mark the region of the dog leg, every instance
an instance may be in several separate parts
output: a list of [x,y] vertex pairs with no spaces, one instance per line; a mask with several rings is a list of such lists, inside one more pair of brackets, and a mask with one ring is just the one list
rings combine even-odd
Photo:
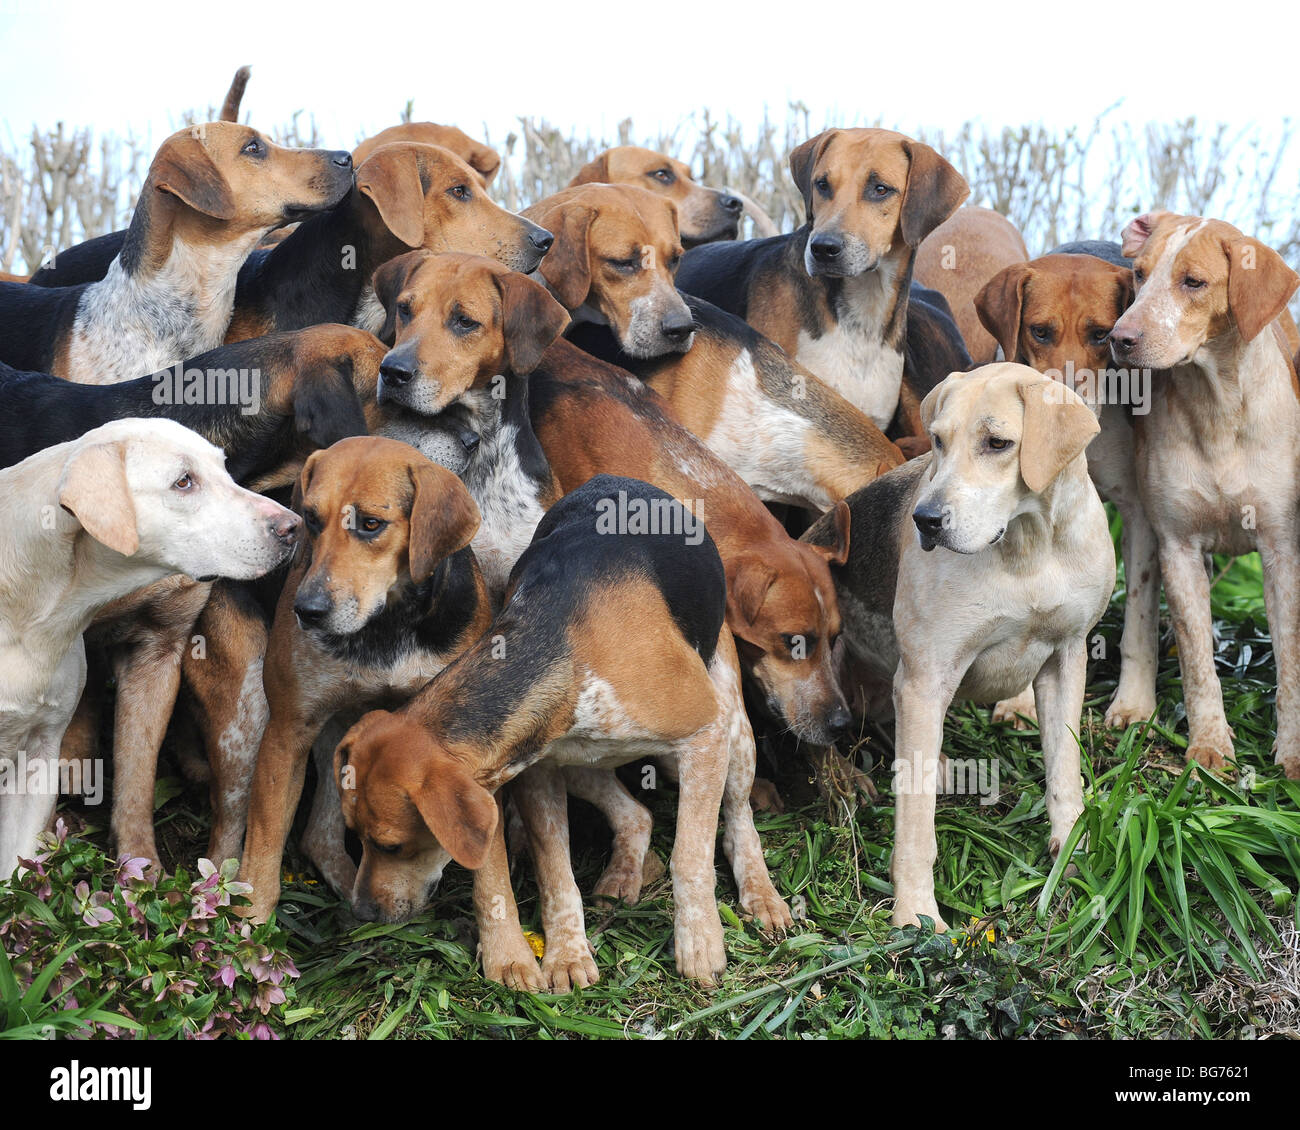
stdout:
[[567,791],[598,808],[608,821],[614,833],[611,859],[592,891],[593,895],[618,900],[632,906],[639,900],[643,879],[643,873],[653,826],[653,819],[648,809],[634,798],[612,770],[567,766],[562,769]]
[[600,978],[586,934],[581,896],[573,874],[570,855],[566,791],[561,767],[542,760],[517,777],[512,792],[528,833],[539,890],[542,921],[546,944],[541,970],[552,992],[561,993],[595,984]]
[[937,856],[935,814],[944,718],[956,686],[919,671],[912,673],[904,657],[895,676],[896,754],[894,781],[896,813],[895,843],[891,868],[895,894],[894,925],[918,924],[921,915],[931,918],[937,930],[948,930],[935,900],[933,871]]
[[28,736],[24,753],[29,769],[44,760],[44,781],[52,787],[42,791],[26,791],[22,793],[0,789],[0,882],[9,879],[21,858],[29,858],[36,853],[38,837],[50,824],[56,808],[58,796],[58,766],[63,725],[35,730]]
[[335,750],[356,718],[351,716],[346,726],[336,717],[327,721],[312,746],[312,758],[316,768],[316,781],[311,810],[299,846],[321,876],[342,899],[349,899],[355,884],[357,869],[345,847],[346,826],[333,768]]
[[1113,497],[1123,521],[1121,548],[1125,571],[1126,592],[1123,630],[1121,640],[1121,663],[1119,684],[1105,715],[1106,726],[1122,727],[1145,721],[1155,715],[1160,585],[1160,569],[1156,536],[1139,499]]
[[1009,723],[1017,730],[1025,730],[1039,721],[1033,685],[1026,687],[1013,698],[1001,700],[993,706],[991,718],[992,723]]
[[1226,720],[1221,685],[1215,671],[1209,579],[1206,575],[1199,549],[1162,539],[1159,554],[1164,588],[1176,634],[1189,730],[1189,742],[1185,758],[1211,770],[1223,770],[1234,755],[1233,734]]
[[1294,523],[1285,521],[1279,529],[1261,524],[1259,538],[1267,619],[1273,642],[1277,687],[1276,695],[1277,729],[1274,750],[1275,761],[1290,779],[1300,779],[1300,552]]
[[523,934],[511,885],[503,828],[504,818],[502,799],[498,793],[498,821],[488,853],[482,866],[474,873],[473,898],[479,932],[478,954],[485,978],[517,991],[542,992],[548,987],[531,948]]
[[1045,763],[1046,803],[1051,829],[1050,851],[1053,858],[1058,855],[1083,808],[1082,788],[1078,736],[1086,687],[1087,654],[1085,639],[1076,639],[1068,642],[1050,656],[1034,681],[1034,690],[1042,709],[1040,731]]

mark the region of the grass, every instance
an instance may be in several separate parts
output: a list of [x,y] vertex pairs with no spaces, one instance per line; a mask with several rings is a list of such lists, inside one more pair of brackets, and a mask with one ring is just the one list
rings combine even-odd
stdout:
[[[1070,859],[1051,864],[1036,732],[991,724],[987,708],[956,708],[947,719],[947,755],[999,760],[1000,799],[983,807],[973,795],[939,799],[937,894],[954,932],[888,926],[889,856],[892,834],[888,729],[864,732],[858,756],[873,768],[881,799],[844,819],[830,819],[800,756],[762,769],[777,778],[789,809],[758,819],[771,873],[800,920],[787,938],[771,938],[736,917],[731,878],[720,863],[718,885],[730,964],[720,987],[709,993],[681,981],[672,965],[671,887],[661,879],[635,907],[586,907],[601,984],[566,996],[516,994],[484,981],[475,969],[470,876],[452,867],[430,912],[405,925],[359,924],[292,854],[279,917],[303,974],[288,1034],[297,1038],[392,1039],[771,1038],[1252,1037],[1300,1033],[1300,943],[1293,895],[1300,880],[1300,784],[1285,781],[1272,763],[1272,658],[1262,608],[1258,559],[1251,556],[1226,567],[1213,592],[1220,633],[1219,664],[1243,773],[1234,784],[1201,778],[1185,770],[1178,666],[1167,639],[1161,648],[1159,724],[1113,733],[1100,723],[1118,673],[1116,657],[1093,663],[1082,735],[1087,803]],[[202,797],[173,777],[159,782],[163,853],[195,853],[205,836]],[[587,891],[603,867],[608,837],[592,811],[573,801],[575,871]],[[662,789],[647,796],[658,817],[653,850],[668,858],[674,796]],[[535,886],[525,863],[516,882],[522,920],[540,933]],[[1118,657],[1122,587],[1100,627],[1108,656]]]

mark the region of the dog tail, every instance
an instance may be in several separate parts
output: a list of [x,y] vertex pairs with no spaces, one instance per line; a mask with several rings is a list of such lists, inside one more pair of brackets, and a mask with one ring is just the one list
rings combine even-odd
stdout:
[[250,67],[246,65],[240,67],[236,72],[225,98],[220,114],[219,121],[238,122],[240,106],[251,71]]

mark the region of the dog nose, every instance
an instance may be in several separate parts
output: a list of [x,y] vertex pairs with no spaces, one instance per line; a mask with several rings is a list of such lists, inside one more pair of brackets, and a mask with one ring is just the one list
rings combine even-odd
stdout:
[[932,502],[920,505],[913,511],[913,520],[920,533],[936,538],[943,528],[944,522],[944,509]]
[[467,452],[471,452],[479,445],[481,437],[478,432],[468,427],[461,427],[456,430],[458,438]]
[[665,338],[675,343],[682,343],[694,329],[694,319],[688,311],[680,311],[668,314],[661,322],[661,332]]
[[1118,356],[1131,354],[1135,350],[1142,335],[1129,330],[1122,330],[1117,327],[1112,330],[1109,338],[1113,352]]
[[848,707],[842,702],[838,702],[831,710],[825,719],[825,726],[833,740],[845,735],[851,725],[852,717]]
[[293,608],[296,615],[301,622],[311,625],[319,624],[323,620],[330,610],[331,606],[327,593],[321,588],[306,590],[300,588],[295,597]]
[[554,237],[552,233],[542,228],[536,227],[529,234],[529,241],[539,251],[544,254],[550,249],[554,242]]
[[332,164],[341,168],[346,169],[352,167],[352,157],[350,153],[346,151],[335,151],[330,155],[330,160]]
[[273,536],[285,543],[292,544],[296,539],[302,524],[302,519],[296,514],[291,511],[287,511],[272,519],[269,524]]
[[379,921],[379,909],[377,904],[372,898],[363,898],[354,901],[352,909],[355,917],[360,921],[369,922]]
[[830,262],[839,256],[843,249],[843,242],[841,238],[827,234],[820,234],[812,238],[810,245],[814,258],[819,262]]
[[399,386],[410,382],[414,376],[414,368],[410,361],[390,352],[380,364],[380,373],[382,380],[393,386]]
[[720,207],[725,211],[737,216],[739,216],[743,210],[743,202],[737,197],[727,194],[723,194],[718,201]]

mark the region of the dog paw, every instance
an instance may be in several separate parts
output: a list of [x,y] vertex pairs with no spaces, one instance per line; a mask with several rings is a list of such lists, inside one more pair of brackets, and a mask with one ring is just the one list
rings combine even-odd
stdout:
[[845,801],[855,808],[860,797],[870,804],[874,804],[877,798],[877,791],[870,777],[857,768],[854,762],[840,754],[832,747],[825,747],[809,755],[813,764],[819,790],[829,803],[838,800]]
[[1284,756],[1279,749],[1275,754],[1275,763],[1282,768],[1286,778],[1293,780],[1300,780],[1300,753],[1292,753]]
[[518,930],[503,930],[480,938],[479,954],[485,979],[501,984],[513,991],[541,992],[546,990],[547,984],[527,939]]
[[920,925],[920,916],[924,915],[933,920],[936,932],[947,932],[949,927],[941,915],[937,904],[932,896],[917,895],[917,897],[901,896],[897,898],[891,921],[894,926]]
[[625,855],[621,856],[616,855],[611,861],[594,886],[592,893],[594,897],[606,900],[622,901],[628,905],[635,905],[638,900],[642,889],[644,869],[642,860]]
[[753,884],[740,892],[740,903],[743,911],[754,919],[765,932],[782,934],[793,925],[793,918],[789,906],[770,883],[764,884]]
[[1231,742],[1209,742],[1202,741],[1189,744],[1186,752],[1185,759],[1213,772],[1222,773],[1227,770],[1234,757],[1234,748]]
[[542,973],[551,993],[566,994],[573,990],[590,987],[599,981],[599,972],[592,956],[590,946],[585,936],[553,940],[548,939],[542,965]]
[[703,917],[704,921],[688,924],[679,922],[675,925],[674,942],[676,967],[680,975],[705,985],[714,985],[724,972],[726,965],[726,955],[721,922],[715,911]]
[[1118,696],[1108,706],[1104,719],[1105,726],[1124,730],[1131,725],[1147,722],[1156,712],[1156,702],[1143,699],[1132,701],[1121,700]]
[[756,811],[761,812],[784,813],[785,807],[783,800],[774,783],[769,780],[755,777],[751,788],[750,799],[751,807]]
[[1036,701],[1031,686],[1014,697],[997,702],[992,709],[991,719],[993,723],[1009,723],[1015,730],[1025,730],[1037,725]]

